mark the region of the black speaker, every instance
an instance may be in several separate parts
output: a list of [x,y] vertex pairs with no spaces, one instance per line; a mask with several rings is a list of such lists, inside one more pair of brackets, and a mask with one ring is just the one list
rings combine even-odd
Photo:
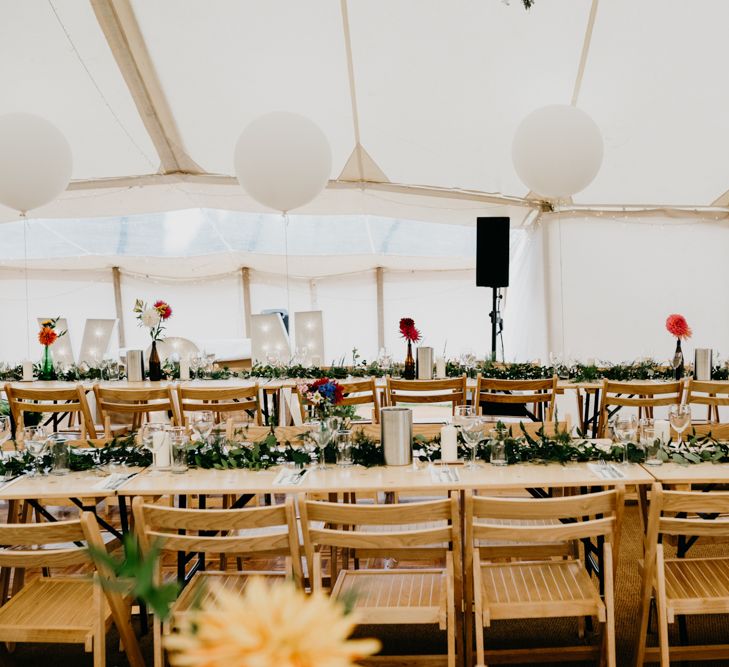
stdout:
[[510,217],[477,217],[476,282],[477,286],[491,287],[496,288],[509,286],[509,245]]

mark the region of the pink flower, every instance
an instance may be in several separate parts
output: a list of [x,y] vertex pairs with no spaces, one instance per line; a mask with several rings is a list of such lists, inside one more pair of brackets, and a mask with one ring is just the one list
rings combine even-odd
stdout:
[[399,326],[402,337],[411,342],[417,342],[421,339],[421,335],[419,331],[415,326],[413,318],[401,318]]
[[670,314],[666,321],[666,330],[674,336],[680,339],[685,339],[691,337],[692,333],[691,329],[688,325],[686,320],[681,314]]

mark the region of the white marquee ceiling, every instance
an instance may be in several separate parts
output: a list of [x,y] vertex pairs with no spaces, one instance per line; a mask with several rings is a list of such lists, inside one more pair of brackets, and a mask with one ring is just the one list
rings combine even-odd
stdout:
[[[597,179],[573,200],[577,207],[703,207],[727,205],[729,182],[729,89],[722,84],[729,48],[724,37],[729,5],[725,0],[707,0],[689,5],[681,0],[538,0],[529,12],[516,0],[509,5],[497,0],[147,0],[0,0],[0,63],[0,112],[29,111],[48,118],[68,136],[74,155],[73,183],[61,199],[33,213],[39,217],[90,217],[203,207],[258,212],[263,210],[242,191],[233,177],[233,143],[247,122],[266,111],[287,110],[306,114],[322,127],[333,149],[331,185],[301,214],[368,214],[471,225],[478,214],[510,214],[515,223],[533,219],[540,208],[517,178],[511,162],[511,139],[521,118],[538,106],[572,102],[593,116],[605,136],[605,159]],[[352,154],[358,144],[366,151],[362,170]],[[0,220],[15,220],[18,214],[0,207]]]

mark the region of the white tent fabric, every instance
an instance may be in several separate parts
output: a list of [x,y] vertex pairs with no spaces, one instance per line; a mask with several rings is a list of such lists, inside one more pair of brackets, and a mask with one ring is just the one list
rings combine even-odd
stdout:
[[[48,118],[68,136],[74,155],[73,182],[64,197],[33,213],[40,217],[88,217],[195,208],[261,211],[233,179],[232,148],[243,127],[261,113],[281,109],[306,114],[322,127],[332,147],[333,163],[329,189],[300,212],[312,214],[369,214],[389,217],[470,224],[477,213],[509,214],[517,225],[540,207],[517,178],[510,159],[511,139],[521,117],[544,104],[573,102],[595,117],[606,143],[604,167],[591,186],[575,197],[574,205],[592,210],[606,205],[692,209],[715,206],[725,215],[729,184],[724,158],[729,147],[728,90],[714,83],[722,78],[728,49],[720,31],[729,18],[729,5],[721,0],[705,0],[688,11],[681,1],[582,0],[538,1],[529,12],[516,0],[509,4],[493,0],[398,0],[391,2],[364,0],[214,0],[205,3],[194,0],[9,0],[0,4],[0,20],[5,28],[0,60],[13,66],[3,68],[0,112],[29,111]],[[0,208],[0,220],[15,219],[15,212]],[[366,160],[352,159],[363,149]]]
[[[0,208],[0,307],[9,322],[29,322],[28,329],[0,327],[1,358],[16,360],[31,354],[35,315],[64,314],[77,332],[86,317],[115,317],[110,267],[121,267],[124,317],[134,298],[165,296],[178,305],[171,335],[232,339],[245,337],[240,267],[251,269],[251,308],[324,309],[327,359],[349,355],[354,344],[367,359],[378,353],[375,267],[384,267],[385,345],[398,350],[396,318],[413,315],[434,347],[454,356],[471,349],[480,355],[488,348],[488,296],[474,285],[474,223],[479,215],[509,215],[512,221],[511,282],[505,298],[505,359],[547,359],[548,354],[619,361],[645,355],[665,358],[671,351],[662,323],[669,312],[684,312],[696,331],[695,344],[720,348],[729,338],[729,321],[712,288],[726,284],[727,221],[729,217],[729,118],[729,89],[720,85],[729,48],[722,32],[729,19],[729,2],[708,0],[688,6],[679,0],[537,0],[532,10],[495,0],[208,0],[1,0],[0,113],[33,112],[56,124],[72,144],[75,171],[68,192],[21,223],[16,212]],[[277,109],[302,113],[318,123],[332,146],[331,180],[323,193],[285,222],[250,199],[233,177],[233,147],[241,130],[258,115]],[[605,139],[605,161],[595,181],[569,202],[541,202],[520,183],[511,162],[511,140],[520,120],[533,109],[552,103],[577,105],[595,119]],[[143,332],[126,320],[127,345],[143,346]],[[686,269],[688,259],[700,258],[697,269]]]

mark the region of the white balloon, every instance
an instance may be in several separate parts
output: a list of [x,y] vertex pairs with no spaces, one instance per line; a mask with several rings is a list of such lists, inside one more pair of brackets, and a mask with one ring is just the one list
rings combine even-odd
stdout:
[[234,161],[237,178],[242,187],[258,202],[277,211],[286,212],[302,206],[314,199],[326,187],[331,171],[331,150],[325,135],[315,123],[303,116],[287,112],[272,112],[259,117],[250,123],[241,134],[235,146]]
[[0,117],[0,203],[23,213],[51,202],[67,188],[72,174],[72,157],[70,145],[62,133],[52,124],[43,118],[27,113],[12,113]]
[[512,157],[514,166],[520,179],[531,191],[550,198],[566,198],[582,190],[592,182],[600,168],[603,156],[603,141],[599,128],[589,115],[573,106],[565,105],[550,105],[533,111],[523,119],[515,134],[512,147]]

